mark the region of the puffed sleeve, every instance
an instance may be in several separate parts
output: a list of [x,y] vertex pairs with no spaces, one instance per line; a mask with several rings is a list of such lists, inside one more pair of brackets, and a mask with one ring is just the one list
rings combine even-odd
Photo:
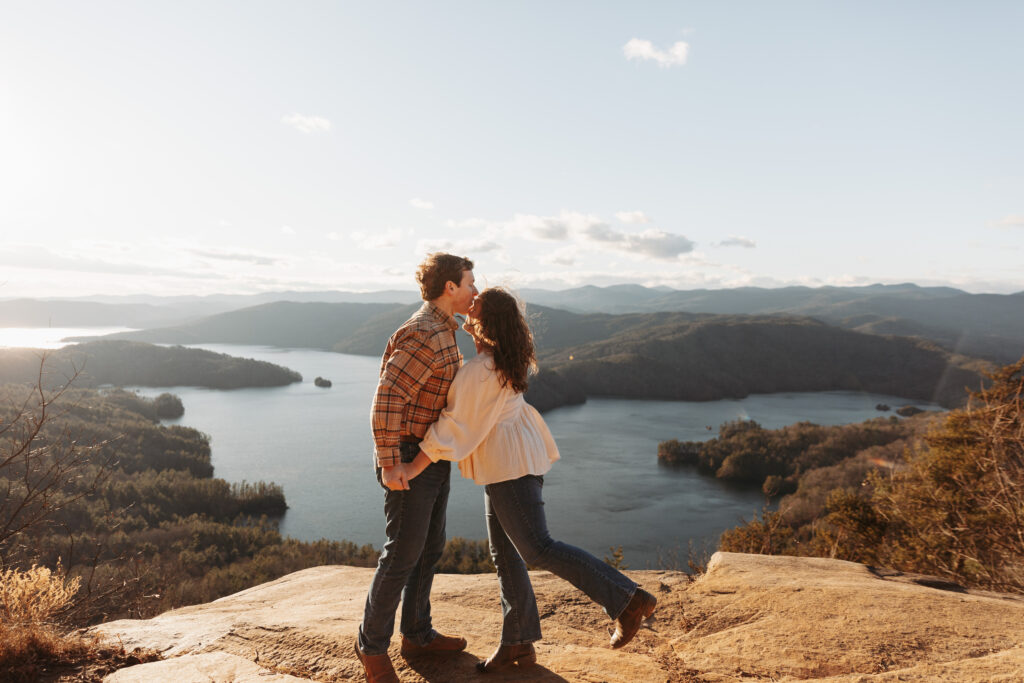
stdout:
[[472,454],[494,427],[509,393],[503,389],[488,358],[481,358],[463,366],[456,375],[449,389],[446,408],[442,412],[437,422],[430,427],[419,447],[434,462],[441,460],[460,461]]

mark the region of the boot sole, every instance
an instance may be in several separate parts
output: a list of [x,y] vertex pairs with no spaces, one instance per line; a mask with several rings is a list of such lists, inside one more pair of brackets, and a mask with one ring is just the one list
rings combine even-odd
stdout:
[[460,647],[444,648],[437,648],[431,649],[429,646],[415,649],[403,647],[400,651],[401,656],[406,659],[421,657],[451,656],[459,654],[465,651],[467,644],[463,638],[463,640]]
[[532,652],[500,664],[495,664],[489,665],[485,662],[478,662],[476,668],[481,673],[493,673],[507,670],[517,666],[523,667],[535,664],[537,660],[536,652]]

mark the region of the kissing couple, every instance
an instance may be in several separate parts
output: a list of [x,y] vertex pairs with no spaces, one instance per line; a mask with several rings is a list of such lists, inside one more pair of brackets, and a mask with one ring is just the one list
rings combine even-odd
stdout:
[[[466,648],[466,638],[438,633],[432,626],[429,596],[436,564],[444,551],[446,511],[452,462],[457,462],[462,475],[483,486],[490,553],[498,573],[503,619],[500,644],[491,656],[476,665],[484,673],[536,663],[535,641],[541,638],[540,619],[526,564],[549,571],[574,585],[602,607],[616,625],[609,645],[614,649],[626,645],[656,608],[656,598],[613,567],[580,548],[552,539],[547,528],[542,497],[543,477],[560,455],[543,417],[523,399],[536,360],[532,335],[518,300],[501,287],[477,291],[470,259],[434,252],[419,267],[416,274],[424,303],[388,340],[371,411],[377,478],[383,488],[387,537],[367,597],[355,648],[370,683],[395,683],[399,680],[388,654],[398,603],[401,598],[401,656],[457,654]],[[478,355],[464,364],[455,339],[456,313],[467,317],[464,329],[473,337]]]

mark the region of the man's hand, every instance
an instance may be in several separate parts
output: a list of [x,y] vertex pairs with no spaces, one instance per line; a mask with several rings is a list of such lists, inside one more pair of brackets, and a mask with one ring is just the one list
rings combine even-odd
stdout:
[[400,463],[389,467],[382,467],[382,482],[388,489],[396,491],[409,490],[408,475],[404,464]]

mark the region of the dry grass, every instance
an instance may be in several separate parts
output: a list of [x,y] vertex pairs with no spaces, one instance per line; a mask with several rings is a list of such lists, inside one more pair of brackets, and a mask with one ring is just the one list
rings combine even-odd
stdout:
[[108,645],[94,637],[86,637],[76,634],[62,634],[43,626],[31,625],[12,627],[0,623],[0,679],[6,683],[33,683],[39,681],[89,683],[99,683],[107,675],[120,668],[146,662],[160,660],[160,655],[155,651],[137,649],[129,653],[120,645]]
[[0,571],[0,680],[12,683],[39,681],[99,681],[107,674],[126,665],[159,659],[158,653],[137,651],[128,654],[121,646],[107,646],[95,638],[62,632],[54,620],[70,604],[80,585],[79,579],[66,580],[62,577],[59,563],[56,570],[35,566],[27,571],[12,569]]
[[61,566],[59,561],[55,571],[34,565],[27,571],[12,569],[0,572],[0,616],[2,623],[12,626],[43,625],[51,622],[54,616],[69,605],[80,586],[80,579],[76,578],[69,581],[60,576]]

